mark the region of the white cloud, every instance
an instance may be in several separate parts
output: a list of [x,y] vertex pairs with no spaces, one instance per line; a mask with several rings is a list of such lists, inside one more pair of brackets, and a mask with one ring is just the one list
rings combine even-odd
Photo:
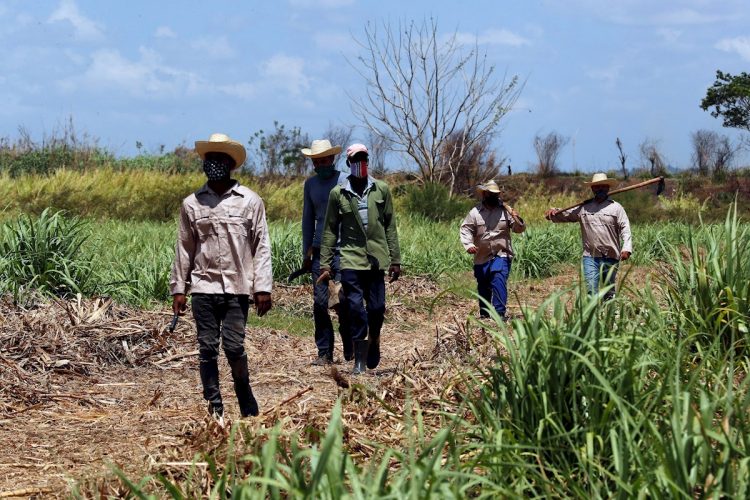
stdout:
[[664,41],[670,44],[676,43],[681,36],[683,32],[681,30],[670,28],[660,28],[656,30],[657,35]]
[[619,78],[623,67],[619,64],[615,64],[608,67],[590,69],[585,72],[587,76],[592,79],[602,81],[608,86],[614,85]]
[[82,74],[60,81],[59,85],[63,90],[71,92],[83,89],[96,91],[125,93],[135,97],[154,99],[167,99],[187,96],[205,98],[214,93],[219,93],[245,100],[253,98],[256,93],[255,85],[248,83],[224,83],[208,82],[196,73],[167,65],[158,53],[146,47],[140,47],[139,58],[132,60],[125,57],[117,50],[105,49],[95,51],[91,56],[89,65]]
[[313,35],[313,41],[317,47],[324,50],[344,52],[349,52],[356,51],[358,48],[351,35],[343,33],[318,32]]
[[291,94],[296,97],[300,96],[310,88],[310,78],[304,73],[304,59],[297,57],[293,57],[282,54],[276,54],[262,64],[262,72],[264,76],[273,82],[278,86],[284,88]]
[[462,44],[472,44],[476,43],[480,45],[503,45],[507,46],[518,47],[531,44],[529,40],[517,34],[505,29],[489,29],[480,34],[476,35],[464,32],[456,33],[456,40]]
[[343,7],[353,5],[355,0],[289,0],[289,2],[292,7],[305,8],[317,8],[326,9]]
[[103,30],[101,25],[84,16],[80,13],[77,5],[74,0],[61,0],[57,8],[52,14],[48,20],[50,23],[67,21],[73,26],[75,38],[82,40],[100,40],[103,36]]
[[225,36],[220,36],[216,37],[202,37],[193,41],[190,46],[195,50],[200,52],[205,56],[212,59],[230,59],[236,56],[237,53],[231,45],[227,37]]
[[168,26],[159,26],[156,30],[154,34],[155,38],[176,38],[176,33]]
[[750,61],[750,36],[740,36],[733,38],[724,38],[715,44],[715,48],[728,52],[735,52],[744,60]]

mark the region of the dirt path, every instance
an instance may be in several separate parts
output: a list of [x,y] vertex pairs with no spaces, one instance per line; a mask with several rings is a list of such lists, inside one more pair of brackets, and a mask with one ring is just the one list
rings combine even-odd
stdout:
[[[92,364],[83,374],[64,370],[48,370],[34,380],[34,399],[0,401],[0,492],[28,489],[49,496],[66,496],[77,480],[87,492],[100,488],[114,464],[135,478],[169,467],[179,468],[222,439],[221,430],[207,419],[198,376],[194,326],[190,320],[180,321],[178,335],[168,349],[142,363]],[[411,388],[418,386],[427,399],[439,397],[442,376],[449,376],[437,360],[437,351],[457,348],[466,318],[476,314],[475,301],[450,294],[433,301],[441,291],[435,284],[417,279],[404,279],[388,287],[388,315],[383,332],[383,353],[381,365],[368,375],[350,379],[351,362],[343,362],[338,339],[335,367],[343,377],[333,377],[330,368],[311,366],[315,346],[311,336],[303,337],[263,328],[249,330],[246,340],[253,388],[261,407],[261,416],[246,424],[253,428],[272,427],[281,420],[286,429],[314,428],[324,432],[330,410],[348,382],[361,382],[386,399],[401,400],[406,377]],[[511,283],[511,314],[518,314],[517,297],[533,307],[541,303],[552,291],[567,287],[576,276],[572,271],[545,281]],[[344,418],[350,440],[356,441],[372,421],[390,425],[379,406],[349,404]],[[23,373],[30,373],[31,362],[25,363],[0,352],[0,382],[8,377],[24,381]],[[309,303],[309,289],[279,288],[275,299],[280,307]],[[238,414],[227,363],[221,360],[221,385],[230,421]],[[29,319],[14,313],[0,319],[45,339],[49,332]],[[142,321],[155,323],[158,330],[169,320],[156,314]],[[61,323],[67,314],[58,304],[47,306],[57,311]]]

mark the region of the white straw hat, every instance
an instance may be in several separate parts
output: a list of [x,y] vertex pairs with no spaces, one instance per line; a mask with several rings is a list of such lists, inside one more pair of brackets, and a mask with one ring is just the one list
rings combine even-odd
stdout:
[[210,136],[209,141],[195,141],[195,149],[201,159],[205,159],[205,155],[212,152],[228,154],[235,162],[235,169],[244,164],[246,157],[246,150],[242,144],[230,138],[225,134],[219,133],[215,133]]
[[616,179],[610,178],[609,179],[605,173],[595,173],[592,178],[591,182],[584,182],[585,185],[590,186],[601,185],[605,184],[611,187],[619,182]]
[[319,158],[338,154],[342,150],[341,146],[332,146],[329,140],[325,139],[323,140],[313,140],[310,148],[304,148],[300,150],[303,155],[309,158]]

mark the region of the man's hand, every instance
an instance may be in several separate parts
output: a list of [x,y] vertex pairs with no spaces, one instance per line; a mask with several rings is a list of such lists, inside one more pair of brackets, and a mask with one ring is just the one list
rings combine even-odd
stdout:
[[401,269],[399,264],[393,264],[389,267],[388,272],[388,274],[390,278],[389,283],[392,283],[399,279],[401,273]]
[[631,252],[626,251],[622,250],[624,251],[621,251],[620,258],[621,261],[625,261],[628,260],[631,255]]
[[470,254],[476,254],[478,250],[478,249],[475,245],[471,245],[466,251]]
[[254,302],[257,314],[260,317],[264,316],[267,312],[271,310],[272,306],[272,300],[270,292],[256,292],[254,295]]
[[316,285],[324,284],[328,282],[331,278],[329,270],[325,269],[326,270],[321,270],[321,272],[317,280],[316,281]]
[[174,314],[179,315],[184,315],[184,313],[187,308],[187,298],[185,294],[173,294],[173,302],[172,306]]
[[547,210],[546,210],[544,215],[547,220],[551,220],[551,217],[555,215],[558,211],[558,209],[552,208]]

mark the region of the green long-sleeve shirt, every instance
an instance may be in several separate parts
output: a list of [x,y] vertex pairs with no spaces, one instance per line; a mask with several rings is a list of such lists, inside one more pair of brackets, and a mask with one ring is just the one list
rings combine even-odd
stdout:
[[323,230],[321,250],[321,269],[330,269],[338,236],[339,240],[341,269],[360,270],[378,269],[386,271],[391,264],[400,264],[400,252],[392,196],[386,183],[380,180],[370,179],[370,183],[362,195],[367,198],[368,212],[368,222],[365,229],[358,211],[358,196],[351,188],[348,180],[342,185],[335,186],[330,193]]

